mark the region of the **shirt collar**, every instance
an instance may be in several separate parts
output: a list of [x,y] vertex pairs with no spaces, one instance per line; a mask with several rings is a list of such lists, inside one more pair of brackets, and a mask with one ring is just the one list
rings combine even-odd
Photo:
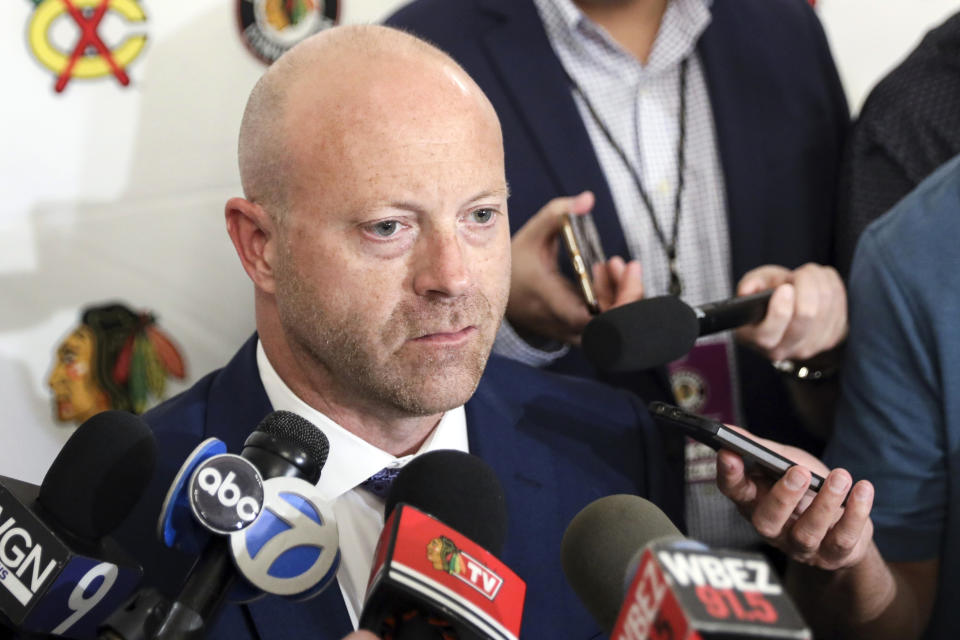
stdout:
[[322,496],[328,500],[333,500],[351,490],[378,471],[387,467],[401,468],[414,457],[427,452],[442,449],[453,449],[468,453],[468,442],[465,413],[463,406],[447,411],[417,453],[398,458],[378,448],[342,427],[321,412],[308,405],[292,391],[276,372],[266,355],[261,343],[258,339],[257,348],[257,362],[261,381],[274,410],[286,410],[298,414],[318,427],[326,436],[330,445],[328,457],[317,486]]
[[[654,73],[674,67],[695,51],[696,43],[711,20],[710,7],[713,0],[669,0],[647,63],[644,67],[647,72]],[[594,22],[571,0],[534,0],[549,39],[555,48],[571,49],[581,55],[590,55],[583,45],[588,40],[601,41],[604,46],[630,58],[635,64],[639,65],[635,58],[616,43],[604,28]]]

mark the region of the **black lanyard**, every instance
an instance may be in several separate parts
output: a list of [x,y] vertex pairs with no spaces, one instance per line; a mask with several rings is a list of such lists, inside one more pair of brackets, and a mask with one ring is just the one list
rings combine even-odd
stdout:
[[679,296],[682,291],[682,283],[677,270],[676,259],[677,241],[682,195],[684,184],[685,152],[686,86],[688,64],[689,58],[684,58],[681,63],[680,70],[679,97],[679,112],[678,116],[679,130],[677,154],[677,186],[675,194],[673,226],[669,243],[654,214],[653,203],[643,185],[640,176],[628,159],[626,154],[617,142],[581,88],[564,69],[571,88],[580,96],[592,118],[619,156],[633,178],[658,239],[667,257],[670,275],[669,294]]

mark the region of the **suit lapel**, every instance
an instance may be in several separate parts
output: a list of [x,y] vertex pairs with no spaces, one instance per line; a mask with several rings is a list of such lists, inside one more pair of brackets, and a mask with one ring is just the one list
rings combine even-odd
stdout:
[[742,44],[751,40],[751,35],[739,33],[736,24],[736,9],[724,0],[714,0],[711,22],[698,43],[698,49],[706,78],[727,198],[728,221],[732,258],[732,270],[735,278],[742,274],[762,256],[768,239],[764,237],[762,222],[763,218],[764,144],[764,128],[756,125],[764,121],[760,103],[750,97],[763,94],[763,87],[755,87],[752,75],[744,71],[756,65]]
[[[239,452],[248,436],[272,409],[268,398],[260,380],[256,359],[257,336],[253,335],[242,347],[213,383],[209,396],[204,437],[217,437],[225,442],[230,452]],[[339,586],[335,582],[317,596],[305,602],[293,602],[274,596],[269,596],[249,606],[245,606],[261,640],[279,639],[303,636],[308,629],[309,635],[320,640],[338,640],[353,630]]]
[[596,195],[594,217],[604,248],[609,255],[628,256],[628,251],[609,189],[572,96],[562,68],[553,51],[533,3],[528,0],[481,0],[480,7],[500,15],[499,23],[481,36],[482,45],[503,83],[505,92],[510,98],[556,189],[556,195],[574,195],[585,189],[591,189]]
[[229,452],[239,453],[245,440],[267,414],[271,412],[272,407],[260,380],[256,359],[256,347],[258,338],[255,333],[241,348],[212,384],[208,398],[204,437],[215,437],[225,441]]
[[[556,458],[543,442],[524,434],[523,425],[527,419],[525,408],[505,402],[494,384],[486,384],[482,381],[477,391],[466,407],[470,451],[483,459],[494,469],[504,489],[509,515],[507,541],[499,558],[525,581],[527,588],[521,636],[529,638],[550,637],[573,637],[564,634],[565,620],[558,613],[566,610],[566,603],[559,602],[569,590],[565,590],[561,574],[543,566],[544,562],[555,562],[555,568],[559,567],[559,541],[553,541],[566,526],[561,507],[562,499]],[[487,376],[499,376],[504,374],[488,366]],[[546,550],[556,546],[555,556]]]
[[[524,415],[519,407],[508,405],[497,397],[492,388],[481,381],[476,393],[466,406],[466,414],[470,452],[480,457],[492,467],[503,485],[511,518],[509,524],[510,530],[508,546],[512,547],[512,542],[525,538],[514,534],[524,528],[529,516],[547,514],[556,512],[557,496],[549,489],[556,486],[555,478],[556,470],[552,464],[543,464],[543,460],[550,460],[552,456],[545,456],[534,450],[543,447],[539,443],[523,437],[517,428]],[[515,514],[528,516],[516,518]]]

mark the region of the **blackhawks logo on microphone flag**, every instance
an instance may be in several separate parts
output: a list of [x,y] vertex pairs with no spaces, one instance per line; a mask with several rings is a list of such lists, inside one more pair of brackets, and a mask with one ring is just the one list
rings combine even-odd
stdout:
[[427,557],[431,562],[435,569],[447,572],[451,575],[458,575],[463,573],[464,569],[463,559],[460,551],[454,542],[445,536],[438,536],[430,541],[427,546]]
[[428,615],[433,608],[456,629],[467,629],[481,637],[497,640],[516,640],[519,635],[526,586],[523,580],[486,549],[435,518],[408,504],[402,503],[396,506],[386,522],[376,550],[360,624],[365,629],[382,629],[379,617],[386,609],[381,603],[411,601],[418,603],[415,607]]

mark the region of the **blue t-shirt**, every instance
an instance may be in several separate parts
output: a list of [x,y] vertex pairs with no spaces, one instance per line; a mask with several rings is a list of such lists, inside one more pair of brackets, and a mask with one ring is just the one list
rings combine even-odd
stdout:
[[825,455],[827,465],[847,467],[855,479],[867,478],[877,487],[873,515],[876,543],[887,561],[919,561],[941,558],[936,604],[926,638],[956,638],[960,621],[960,552],[956,545],[960,531],[960,156],[942,167],[865,231],[858,245],[849,282],[850,331],[835,433]]

